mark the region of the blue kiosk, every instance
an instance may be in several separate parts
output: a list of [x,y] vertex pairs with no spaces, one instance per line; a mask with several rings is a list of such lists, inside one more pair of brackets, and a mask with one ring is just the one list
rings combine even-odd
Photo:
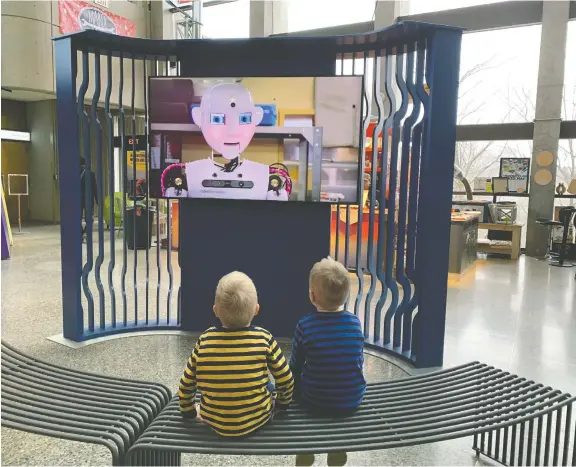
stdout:
[[[461,29],[406,21],[376,32],[350,36],[302,38],[266,38],[227,40],[152,40],[123,37],[90,31],[55,38],[63,293],[63,336],[76,342],[121,332],[177,330],[200,332],[214,323],[212,308],[215,286],[221,275],[240,269],[252,277],[257,287],[262,310],[256,322],[280,337],[291,337],[297,318],[312,310],[308,297],[308,273],[313,263],[330,254],[346,264],[351,240],[355,242],[354,285],[348,308],[363,320],[367,346],[400,356],[420,368],[442,365],[445,319]],[[174,200],[163,199],[153,188],[159,181],[157,157],[176,161],[181,142],[167,126],[165,139],[158,147],[152,115],[153,105],[149,87],[153,76],[201,79],[208,77],[288,78],[360,76],[362,99],[354,121],[359,131],[357,181],[352,203],[337,199],[319,202],[321,172],[314,170],[326,161],[310,137],[299,137],[313,147],[299,163],[298,189],[305,195],[296,202],[214,199],[178,199],[178,252],[172,251]],[[149,250],[129,250],[125,234],[121,239],[115,231],[141,215],[152,216],[157,243]],[[85,171],[96,176],[96,194],[89,183],[85,184],[86,213],[94,212],[96,223],[86,222],[86,244],[82,244],[81,157],[86,161]],[[367,154],[364,149],[369,121],[375,122],[369,138],[382,141],[382,151]],[[337,216],[336,249],[331,251],[331,216]],[[124,154],[137,154],[136,137],[144,137],[143,157],[125,158]],[[105,198],[121,200],[106,205],[111,230],[104,230]],[[121,142],[120,161],[114,157],[114,138]],[[358,217],[354,241],[350,232],[353,215]],[[176,101],[168,115],[176,116],[181,108]],[[344,250],[339,243],[341,228],[345,230]],[[197,131],[193,120],[184,128]],[[297,130],[286,133],[298,141]],[[161,235],[168,236],[163,249]],[[372,181],[365,187],[365,175]],[[116,179],[122,188],[119,197]],[[339,226],[344,211],[344,227]]]

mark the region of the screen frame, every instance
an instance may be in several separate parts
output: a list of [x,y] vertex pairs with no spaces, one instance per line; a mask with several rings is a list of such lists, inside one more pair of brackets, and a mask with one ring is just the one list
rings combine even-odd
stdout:
[[[345,206],[355,205],[359,206],[362,202],[362,198],[364,179],[365,153],[365,132],[364,117],[366,96],[365,95],[365,74],[351,75],[342,75],[326,74],[328,75],[300,76],[220,76],[216,77],[171,75],[148,75],[147,80],[148,86],[146,96],[147,100],[146,113],[148,140],[148,167],[151,168],[152,148],[151,142],[153,133],[187,133],[179,130],[168,131],[152,130],[153,123],[150,117],[152,113],[151,82],[155,80],[167,80],[180,79],[199,80],[206,79],[241,80],[245,78],[289,78],[293,79],[306,78],[355,78],[360,80],[360,119],[359,123],[357,175],[356,186],[356,199],[348,201],[326,201],[310,199],[314,183],[313,164],[308,159],[307,178],[312,168],[312,187],[306,182],[306,200],[290,199],[280,202],[289,203],[331,204]],[[268,201],[276,203],[281,201],[269,200],[239,199],[234,198],[190,197],[192,198],[161,196],[157,199],[175,200],[220,199],[227,199],[235,201],[254,201],[259,202]],[[320,179],[318,191],[321,192],[321,182],[323,161],[321,160],[322,152],[320,149],[319,173]]]

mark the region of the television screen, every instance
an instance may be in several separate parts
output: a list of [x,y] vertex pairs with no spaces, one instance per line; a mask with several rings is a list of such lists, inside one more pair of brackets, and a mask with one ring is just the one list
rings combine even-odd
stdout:
[[150,193],[153,197],[176,198],[206,198],[357,203],[360,156],[362,107],[362,76],[342,77],[290,77],[198,78],[152,77],[149,84],[150,160]]

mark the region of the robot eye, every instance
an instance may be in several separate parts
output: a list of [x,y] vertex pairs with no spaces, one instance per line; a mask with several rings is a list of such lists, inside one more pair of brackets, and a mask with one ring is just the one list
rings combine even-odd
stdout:
[[213,125],[224,125],[225,123],[225,114],[219,113],[212,113],[211,116],[210,123]]
[[252,122],[251,113],[249,112],[244,113],[240,114],[239,119],[240,124],[246,125],[244,124],[249,124]]

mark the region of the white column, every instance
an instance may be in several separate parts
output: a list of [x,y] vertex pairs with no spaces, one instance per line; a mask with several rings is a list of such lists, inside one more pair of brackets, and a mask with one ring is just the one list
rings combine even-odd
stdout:
[[[561,118],[561,109],[564,81],[564,76],[566,56],[566,43],[570,4],[568,0],[543,2],[542,26],[536,103],[534,129],[528,219],[526,243],[526,255],[540,257],[545,254],[548,242],[548,228],[537,224],[535,220],[545,218],[549,219],[553,217],[557,159]],[[548,184],[543,186],[535,183],[534,176],[540,170],[549,170],[552,175],[552,181]],[[547,167],[539,167],[536,158],[543,151],[551,152],[554,158],[552,165]]]
[[288,31],[288,1],[274,0],[250,0],[250,37],[266,37],[275,34],[283,33]]

